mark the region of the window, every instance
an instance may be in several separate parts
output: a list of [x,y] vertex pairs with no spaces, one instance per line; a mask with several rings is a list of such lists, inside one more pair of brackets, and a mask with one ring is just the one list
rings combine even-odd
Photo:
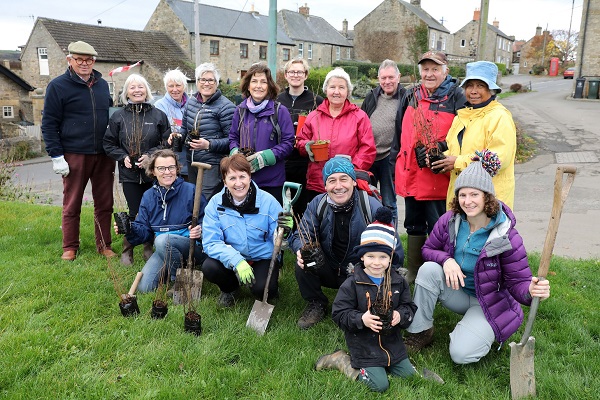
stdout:
[[218,56],[219,54],[219,41],[217,40],[210,40],[210,55],[213,56]]
[[109,87],[109,92],[111,96],[111,98],[114,94],[114,82],[110,81],[112,82],[107,82]]
[[313,51],[312,44],[308,44],[308,54],[307,58],[310,60],[312,60]]
[[498,49],[502,49],[502,38],[499,37],[498,40]]
[[290,59],[290,49],[286,48],[284,48],[283,51],[283,61],[289,61]]
[[303,58],[303,43],[299,43],[298,46],[298,56],[299,58]]
[[435,32],[431,32],[431,36],[430,37],[431,41],[430,44],[430,48],[434,49],[436,44],[436,34]]
[[464,39],[463,38],[460,42],[460,47],[463,47],[463,49],[466,45],[466,40]]
[[246,43],[240,43],[240,58],[248,58],[248,44]]
[[347,48],[346,51],[347,49],[347,57],[345,58],[350,59],[351,59],[351,48]]
[[3,118],[14,118],[13,106],[4,106],[2,107],[3,111]]
[[446,37],[444,37],[446,36],[442,37],[442,46],[441,50],[445,51],[446,49]]
[[341,55],[341,51],[340,46],[336,46],[336,60],[340,60]]
[[38,48],[37,51],[38,51],[38,55],[39,67],[40,75],[49,75],[49,66],[48,61],[47,48]]
[[263,60],[267,59],[267,46],[260,46],[259,49],[259,57],[262,61]]

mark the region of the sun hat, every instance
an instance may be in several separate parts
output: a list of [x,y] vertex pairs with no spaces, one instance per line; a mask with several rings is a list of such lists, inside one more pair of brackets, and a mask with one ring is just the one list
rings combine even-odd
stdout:
[[355,181],[357,180],[355,171],[354,166],[348,157],[349,156],[337,155],[336,156],[327,161],[323,169],[323,180],[325,184],[329,176],[335,173],[344,173],[348,175]]
[[68,49],[69,53],[72,54],[76,54],[96,56],[98,55],[94,48],[92,46],[85,42],[81,41],[76,41],[78,42],[73,42],[69,44]]
[[466,63],[466,76],[459,86],[463,87],[468,80],[472,80],[476,79],[485,82],[490,90],[496,90],[497,94],[501,92],[501,88],[496,84],[496,81],[498,73],[498,69],[497,65],[491,62],[487,61],[476,61],[478,62]]
[[420,65],[423,61],[428,60],[432,61],[440,65],[447,65],[447,59],[446,54],[442,52],[432,51],[428,51],[423,54],[420,59],[418,63]]

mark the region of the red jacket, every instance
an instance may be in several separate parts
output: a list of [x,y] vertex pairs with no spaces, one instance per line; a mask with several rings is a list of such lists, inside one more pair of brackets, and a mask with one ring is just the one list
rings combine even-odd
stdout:
[[[464,95],[459,87],[455,84],[445,90],[446,94],[439,96],[438,90],[430,98],[423,87],[419,85],[416,94],[414,90],[409,90],[403,100],[405,110],[402,122],[402,129],[400,137],[400,150],[397,155],[395,169],[395,189],[397,194],[403,197],[413,197],[417,200],[445,200],[449,181],[449,174],[435,174],[428,168],[419,168],[417,162],[414,150],[415,144],[419,138],[415,126],[421,123],[415,121],[415,112],[422,112],[425,119],[431,125],[431,135],[441,142],[445,139],[456,113],[456,110],[464,106]],[[419,111],[415,110],[414,104],[415,94],[417,99]],[[451,85],[450,81],[445,85]]]
[[[345,154],[351,156],[353,165],[358,169],[369,170],[375,160],[376,150],[371,124],[367,114],[355,105],[346,100],[341,112],[336,118],[332,117],[329,111],[329,100],[325,99],[320,106],[309,114],[303,127],[297,137],[296,147],[302,156],[308,157],[305,146],[309,141],[330,140],[329,149],[329,159],[339,154]],[[307,189],[323,193],[325,192],[322,170],[325,162],[309,162],[307,174]]]

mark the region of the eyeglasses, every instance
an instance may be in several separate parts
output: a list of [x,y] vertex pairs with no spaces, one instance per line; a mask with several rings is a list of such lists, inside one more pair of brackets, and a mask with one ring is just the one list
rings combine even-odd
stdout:
[[202,84],[211,84],[211,85],[215,83],[216,81],[215,79],[211,78],[205,79],[207,78],[201,78],[197,80]]
[[161,173],[165,173],[168,169],[169,172],[174,172],[177,170],[177,166],[175,165],[172,165],[168,166],[159,166],[155,167],[156,170]]
[[95,59],[93,58],[85,58],[87,59],[71,57],[76,63],[77,65],[81,65],[85,63],[87,65],[92,65],[95,61]]
[[293,76],[303,76],[305,75],[305,71],[288,71],[287,74]]

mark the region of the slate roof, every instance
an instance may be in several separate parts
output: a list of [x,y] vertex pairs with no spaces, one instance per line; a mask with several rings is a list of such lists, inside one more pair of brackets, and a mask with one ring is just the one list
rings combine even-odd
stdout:
[[426,23],[430,29],[433,29],[450,34],[450,31],[446,28],[438,21],[428,14],[425,10],[418,6],[416,6],[404,1],[398,0],[401,3],[409,10],[422,20],[422,21]]
[[290,38],[297,40],[318,43],[341,46],[352,47],[352,44],[337,30],[323,18],[316,16],[306,16],[300,13],[288,10],[282,10],[278,12],[278,25],[284,29]]
[[104,62],[122,63],[123,65],[141,60],[162,72],[179,67],[186,76],[194,76],[194,70],[185,63],[192,63],[189,58],[179,46],[165,33],[152,31],[139,31],[95,25],[83,24],[46,18],[38,18],[37,23],[41,22],[64,52],[68,55],[68,46],[71,42],[82,40],[92,45],[98,54],[97,61]]
[[514,41],[514,38],[504,33],[498,28],[488,23],[488,29],[494,32],[499,36],[501,36],[509,40]]
[[[213,6],[203,4],[199,4],[200,26],[200,34],[203,35],[224,37],[255,41],[268,42],[269,32],[269,25],[268,16],[262,15],[256,12],[249,12],[234,10]],[[183,23],[189,32],[194,33],[194,6],[193,2],[180,0],[167,0],[166,2],[176,15]],[[285,45],[296,45],[282,29],[278,29],[277,38],[277,43]]]
[[0,74],[4,75],[9,79],[11,80],[24,89],[28,91],[32,91],[36,89],[32,86],[26,81],[7,68],[0,64]]

